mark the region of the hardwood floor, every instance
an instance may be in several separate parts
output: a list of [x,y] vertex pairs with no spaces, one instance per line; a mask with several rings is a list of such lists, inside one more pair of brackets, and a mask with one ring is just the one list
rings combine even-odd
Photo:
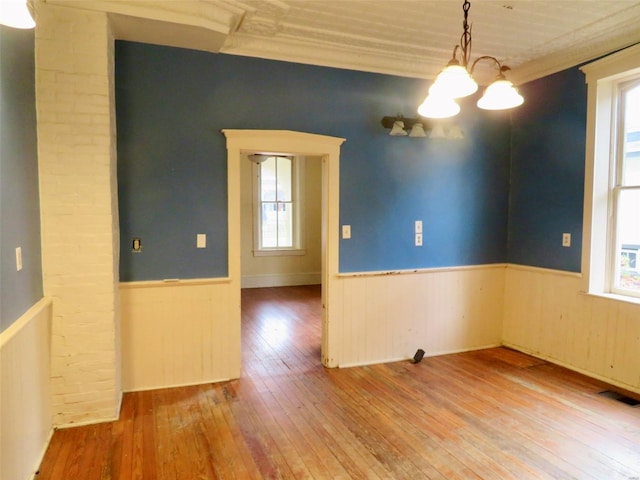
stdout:
[[640,407],[635,408],[596,394],[607,387],[599,382],[517,352],[501,348],[424,359],[420,364],[405,362],[346,369],[324,369],[320,364],[320,291],[318,286],[243,290],[243,375],[239,381],[125,394],[120,421],[56,431],[36,479],[82,479],[317,479],[640,479]]

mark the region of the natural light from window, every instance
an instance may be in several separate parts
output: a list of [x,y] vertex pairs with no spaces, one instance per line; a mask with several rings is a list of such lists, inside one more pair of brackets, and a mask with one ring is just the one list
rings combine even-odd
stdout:
[[618,169],[615,190],[617,228],[615,237],[616,269],[613,286],[613,290],[622,293],[640,294],[640,227],[640,81],[636,81],[631,84],[621,88],[619,104],[621,125],[619,127]]
[[586,156],[585,170],[586,174],[582,269],[584,276],[584,290],[590,294],[608,296],[640,304],[640,45],[635,45],[581,67],[586,76],[588,86]]
[[294,209],[293,180],[293,161],[290,157],[273,157],[269,158],[260,164],[260,217],[259,221],[260,235],[260,249],[285,249],[294,247]]

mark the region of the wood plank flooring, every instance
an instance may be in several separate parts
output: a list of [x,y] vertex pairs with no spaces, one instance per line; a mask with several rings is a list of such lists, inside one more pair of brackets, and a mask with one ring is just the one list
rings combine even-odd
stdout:
[[56,431],[36,478],[56,480],[143,479],[165,480],[238,479],[588,479],[597,480],[640,479],[640,409],[598,395],[605,384],[525,355],[503,348],[429,358],[416,365],[406,362],[345,369],[324,369],[320,364],[320,286],[244,290],[242,296],[243,373],[239,381],[125,394],[119,421]]

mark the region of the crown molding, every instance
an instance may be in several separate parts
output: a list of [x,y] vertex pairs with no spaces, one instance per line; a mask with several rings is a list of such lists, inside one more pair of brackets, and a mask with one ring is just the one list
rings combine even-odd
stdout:
[[256,35],[246,34],[238,32],[228,37],[224,46],[220,49],[220,53],[268,59],[327,67],[401,76],[413,78],[433,79],[446,63],[449,53],[443,53],[441,57],[426,57],[390,54],[371,48],[349,46],[345,47],[333,44],[320,44],[316,41],[307,41],[276,36],[267,38]]
[[244,10],[231,6],[222,6],[205,2],[184,2],[172,0],[48,0],[39,0],[46,4],[117,14],[134,17],[204,28],[220,33],[228,34],[238,26],[244,14]]
[[[428,44],[388,39],[383,36],[356,35],[338,31],[287,22],[280,13],[268,16],[244,2],[161,0],[35,0],[36,4],[41,4],[105,12],[109,15],[114,38],[243,56],[423,79],[433,79],[452,56],[448,45],[446,50]],[[640,42],[640,2],[629,8],[517,55],[506,62],[512,69],[506,76],[516,84],[525,83],[590,61]],[[274,1],[271,8],[285,12],[288,4]],[[478,68],[478,78],[483,79],[482,68]],[[558,52],[543,55],[543,50]]]
[[586,82],[590,84],[606,78],[607,79],[624,77],[637,74],[640,70],[640,43],[603,58],[597,60],[581,67],[581,69],[586,76]]
[[232,5],[226,6],[204,2],[185,2],[169,0],[39,0],[40,4],[108,13],[114,37],[118,39],[135,41],[215,52],[219,51],[229,34],[237,28],[243,17],[245,11]]
[[542,57],[532,61],[526,62],[509,72],[509,78],[516,84],[526,83],[593,60],[636,44],[640,43],[640,4],[617,15],[611,16],[600,22],[573,34],[569,37],[558,39],[556,43],[561,44],[556,53]]

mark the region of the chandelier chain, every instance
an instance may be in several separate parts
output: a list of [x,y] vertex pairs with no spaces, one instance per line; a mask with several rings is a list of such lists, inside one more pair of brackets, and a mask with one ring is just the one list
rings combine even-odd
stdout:
[[463,4],[463,11],[464,15],[463,26],[463,33],[460,41],[462,52],[462,65],[466,68],[470,60],[472,38],[471,35],[471,27],[468,22],[468,16],[471,5],[469,0],[465,0]]

